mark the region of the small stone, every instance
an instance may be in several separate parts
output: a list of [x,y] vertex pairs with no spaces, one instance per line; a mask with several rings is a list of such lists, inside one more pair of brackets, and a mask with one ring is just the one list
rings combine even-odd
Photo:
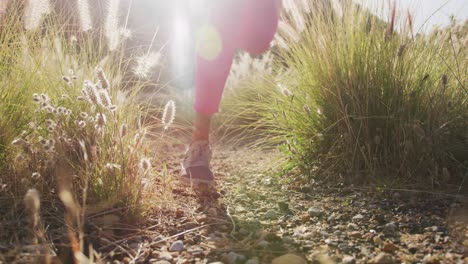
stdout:
[[273,209],[271,209],[267,211],[264,216],[266,219],[273,220],[277,219],[278,215],[277,217],[277,212]]
[[350,230],[357,230],[358,228],[358,226],[357,225],[353,223],[349,223],[347,226],[347,229]]
[[205,251],[201,248],[197,246],[193,246],[189,248],[188,247],[187,252],[192,254],[194,255],[198,255],[204,252]]
[[130,243],[128,247],[133,250],[139,250],[142,244],[138,243]]
[[281,201],[279,203],[278,201],[278,206],[280,210],[281,211],[285,212],[289,211],[289,207],[288,203]]
[[393,234],[397,232],[398,230],[398,228],[396,224],[392,222],[390,222],[385,225],[383,229],[384,233],[389,234]]
[[362,236],[361,232],[357,231],[352,231],[349,235],[350,237],[358,239],[362,238]]
[[308,212],[309,216],[314,217],[318,217],[322,215],[323,213],[322,209],[317,207],[310,207],[307,212]]
[[269,244],[270,243],[264,240],[260,240],[262,241],[258,242],[257,246],[265,248],[265,246],[266,248]]
[[395,199],[397,199],[401,198],[401,194],[397,192],[396,191],[393,195],[394,200]]
[[415,254],[418,250],[419,252],[420,246],[419,248],[418,244],[414,243],[410,243],[409,245],[408,243],[408,251],[413,254]]
[[303,224],[304,222],[304,224],[310,221],[310,215],[305,213],[301,216],[301,220]]
[[159,260],[172,261],[173,257],[169,252],[160,252],[158,258]]
[[393,253],[399,249],[397,246],[390,241],[385,241],[383,246],[382,250],[387,253]]
[[276,258],[272,260],[272,264],[306,264],[307,262],[306,260],[301,257],[298,256],[293,254],[287,254]]
[[440,264],[440,260],[439,260],[438,256],[433,255],[429,254],[425,256],[424,257],[422,261],[422,263],[427,264]]
[[342,263],[349,264],[354,264],[356,261],[354,257],[349,255],[345,255],[342,259]]
[[234,252],[229,252],[226,257],[229,264],[234,264],[241,263],[245,261],[245,256]]
[[424,231],[427,232],[438,232],[442,229],[440,227],[436,226],[430,226],[432,227],[428,227],[424,228]]
[[333,231],[335,232],[333,233],[336,237],[340,237],[343,233],[343,232],[339,230],[335,230],[337,231]]
[[376,237],[373,237],[373,241],[375,245],[379,245],[383,244],[383,240],[378,236],[374,236]]
[[392,256],[386,253],[380,252],[377,256],[370,260],[370,263],[375,264],[394,264],[395,262]]
[[257,258],[252,258],[248,260],[245,264],[259,264],[259,259]]
[[150,259],[150,263],[157,264],[171,264],[171,262],[164,260],[159,260],[155,262],[151,262],[151,261]]
[[174,252],[179,252],[183,250],[184,248],[184,246],[183,241],[179,240],[178,240],[173,243],[172,244],[169,249],[169,251]]
[[122,259],[122,263],[127,264],[131,263],[132,261],[132,259],[128,257],[126,257]]
[[353,217],[352,216],[352,220],[357,220],[355,221],[361,220],[365,217],[361,214],[358,214],[356,215]]

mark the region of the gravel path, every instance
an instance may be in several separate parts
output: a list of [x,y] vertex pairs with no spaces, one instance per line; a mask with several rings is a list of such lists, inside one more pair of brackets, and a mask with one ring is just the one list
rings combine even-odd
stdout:
[[[115,212],[88,221],[88,240],[108,263],[160,263],[200,263],[252,264],[261,263],[287,264],[304,263],[468,263],[468,199],[430,193],[374,189],[359,189],[351,187],[305,186],[291,180],[288,175],[277,175],[279,162],[275,152],[262,152],[243,149],[239,150],[222,150],[216,149],[213,167],[218,180],[215,189],[198,190],[182,187],[176,182],[168,184],[173,193],[172,204],[155,209],[143,223],[132,223],[130,219],[124,220]],[[0,263],[27,263],[29,254],[21,253],[22,261],[0,254]],[[178,173],[178,163],[168,163],[168,171]],[[59,258],[66,261],[67,255],[59,252]],[[181,157],[170,157],[173,162]]]

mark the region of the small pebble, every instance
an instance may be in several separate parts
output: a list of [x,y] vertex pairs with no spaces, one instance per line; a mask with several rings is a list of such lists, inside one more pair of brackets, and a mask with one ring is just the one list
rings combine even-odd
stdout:
[[307,262],[306,260],[301,257],[298,256],[293,254],[287,254],[276,258],[272,260],[272,264],[306,264]]
[[357,231],[352,231],[349,235],[350,237],[359,239],[363,237],[362,236],[361,232]]
[[161,260],[170,261],[172,261],[173,257],[169,252],[161,252],[160,251],[159,256],[158,258]]
[[365,217],[361,214],[359,214],[355,215],[352,219],[353,220],[361,220]]
[[399,249],[397,246],[390,241],[385,241],[382,250],[387,253],[393,253]]
[[356,261],[354,257],[349,255],[345,255],[342,260],[342,263],[349,264],[354,264]]
[[263,247],[263,248],[268,246],[269,244],[270,243],[264,240],[261,240],[257,245],[257,246],[262,247]]
[[373,239],[374,244],[376,245],[380,245],[384,242],[383,241],[379,236],[375,236]]
[[390,222],[385,225],[383,229],[384,233],[391,234],[393,234],[398,231],[398,228],[396,224],[392,222]]
[[234,264],[239,263],[245,261],[245,256],[234,252],[229,252],[226,257],[229,264]]
[[183,250],[184,249],[184,245],[183,241],[180,240],[173,242],[169,249],[169,251],[174,252],[179,252]]
[[323,212],[322,209],[321,209],[317,207],[310,207],[307,212],[308,212],[309,216],[313,217],[317,217],[322,215]]
[[264,216],[266,219],[273,220],[277,218],[277,214],[275,210],[273,209],[271,209],[267,211]]
[[171,262],[164,260],[159,260],[155,262],[151,262],[150,260],[150,263],[159,264],[171,264]]
[[377,256],[370,260],[370,263],[375,264],[394,264],[395,262],[392,256],[389,254],[381,252]]
[[249,259],[245,264],[259,264],[260,263],[258,258],[251,258],[253,259]]

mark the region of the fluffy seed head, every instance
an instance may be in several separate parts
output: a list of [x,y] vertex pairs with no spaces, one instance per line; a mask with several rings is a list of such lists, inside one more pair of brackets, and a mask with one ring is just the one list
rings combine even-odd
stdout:
[[106,169],[110,171],[119,170],[121,169],[121,165],[112,163],[107,163],[105,167],[106,167]]
[[68,76],[62,76],[63,82],[64,80],[67,84],[72,82],[70,77]]
[[293,95],[292,92],[281,84],[278,84],[278,88],[279,87],[282,94],[286,97],[292,96]]
[[28,0],[24,11],[24,26],[26,30],[34,30],[38,29],[42,21],[44,15],[49,14],[51,10],[51,8],[49,0]]
[[171,100],[167,102],[164,109],[162,117],[162,123],[164,127],[164,128],[166,131],[173,122],[175,117],[176,109],[174,101]]
[[12,141],[12,145],[18,146],[22,146],[27,145],[27,143],[24,139],[20,138],[17,138]]
[[97,68],[95,72],[96,76],[99,81],[99,83],[100,87],[104,89],[108,89],[110,88],[110,84],[107,78],[107,77],[104,72],[101,68]]
[[122,138],[126,136],[128,131],[128,127],[127,124],[123,124],[120,129],[120,137],[122,137]]
[[151,162],[148,158],[144,158],[140,160],[140,164],[139,165],[141,170],[146,171],[150,169],[151,167]]
[[92,21],[90,11],[89,4],[88,0],[77,0],[77,6],[79,13],[81,28],[82,31],[88,31],[92,29]]
[[104,33],[107,39],[108,43],[109,50],[114,51],[117,47],[120,41],[120,36],[118,28],[119,28],[119,12],[120,0],[109,0],[108,2],[107,13],[104,26]]
[[99,113],[96,115],[97,125],[100,127],[104,127],[104,126],[106,123],[107,119],[105,115],[101,113]]
[[86,121],[82,120],[78,121],[78,124],[77,125],[81,128],[87,127],[86,126]]
[[159,52],[152,52],[136,58],[136,65],[133,70],[136,76],[143,78],[148,78],[150,75],[151,71],[159,62],[161,55]]
[[37,103],[41,102],[41,98],[39,94],[35,93],[33,95],[33,101]]

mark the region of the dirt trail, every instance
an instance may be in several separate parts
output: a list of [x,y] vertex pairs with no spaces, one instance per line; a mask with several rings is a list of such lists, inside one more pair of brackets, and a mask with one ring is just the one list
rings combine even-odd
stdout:
[[[287,175],[273,176],[278,171],[270,168],[278,167],[277,153],[273,151],[265,152],[243,149],[236,150],[225,147],[217,147],[214,153],[213,168],[217,176],[217,188],[211,192],[201,192],[191,197],[196,199],[198,205],[193,226],[202,227],[191,234],[195,239],[180,237],[187,249],[179,253],[174,253],[173,263],[208,263],[219,261],[226,263],[270,263],[274,258],[290,253],[305,259],[309,262],[330,263],[465,263],[468,252],[468,203],[451,197],[416,192],[361,190],[349,187],[345,188],[332,188],[321,186],[305,186],[297,184],[290,180]],[[291,259],[284,263],[302,263]],[[171,248],[171,243],[167,243],[167,248]]]
[[[104,259],[119,263],[248,263],[271,263],[276,257],[284,256],[283,260],[277,263],[334,263],[468,263],[468,201],[440,195],[391,191],[359,190],[349,187],[335,188],[311,185],[306,186],[295,183],[287,175],[275,176],[279,162],[276,151],[265,152],[216,146],[212,163],[217,179],[216,188],[208,190],[196,190],[180,186],[175,180],[167,184],[170,189],[172,203],[154,209],[142,223],[133,223],[129,220],[123,220],[114,212],[92,219],[89,223],[87,239]],[[180,145],[170,147],[172,153],[179,153],[173,157],[165,157],[170,161],[167,165],[169,174],[177,174],[184,148]],[[155,199],[164,199],[155,193]]]

